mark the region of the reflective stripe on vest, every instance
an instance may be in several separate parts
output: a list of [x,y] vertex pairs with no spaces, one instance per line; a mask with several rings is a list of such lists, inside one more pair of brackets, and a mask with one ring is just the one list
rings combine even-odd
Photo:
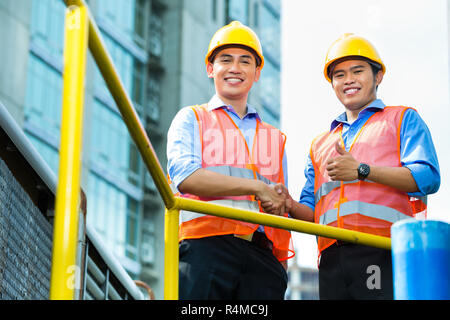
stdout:
[[[208,201],[208,203],[212,203],[214,204],[226,206],[239,209],[254,211],[259,212],[259,204],[255,201],[239,200],[227,199],[216,200]],[[205,216],[205,214],[190,211],[186,211],[182,210],[180,216],[179,223],[180,225],[185,222],[190,221],[196,218],[199,218]]]
[[[249,169],[230,166],[210,166],[212,167],[208,167],[204,168],[204,169],[212,171],[221,174],[229,176],[244,178],[251,179],[255,179],[253,171]],[[276,184],[257,172],[255,172],[256,176],[257,179],[262,181],[266,183],[267,184]]]
[[[341,217],[353,214],[361,214],[365,216],[382,220],[394,223],[401,220],[408,219],[412,219],[412,217],[405,214],[392,208],[380,205],[368,203],[360,201],[348,201],[350,202],[345,202],[340,205],[339,216]],[[327,225],[337,221],[337,216],[338,208],[329,210],[322,215],[320,217],[319,223],[323,225]]]
[[[339,188],[341,185],[341,181],[332,181],[324,183],[323,183],[316,192],[314,196],[315,198],[315,204],[317,204],[322,198],[323,197],[327,195],[336,188]],[[427,204],[427,196],[422,196],[420,197],[416,197],[417,199],[422,201],[426,206]],[[344,185],[346,184],[357,183],[360,181],[358,180],[354,180],[352,181],[342,181]],[[371,183],[375,183],[374,182],[369,180],[365,180],[365,182]]]
[[[315,196],[315,203],[317,204],[320,200],[323,197],[330,193],[333,189],[338,188],[341,186],[341,181],[331,181],[329,182],[323,183],[315,193],[314,198]],[[344,184],[356,183],[360,180],[354,180],[352,181],[343,181]],[[367,182],[371,182],[372,181],[366,180]]]
[[[220,205],[222,205],[234,208],[260,212],[258,202],[249,200],[221,199],[208,200],[207,198],[202,198],[201,200]],[[229,176],[251,179],[254,179],[253,171],[249,169],[229,166],[216,166],[214,167],[208,167],[203,169],[212,171],[221,174]],[[205,216],[205,214],[189,211],[181,210],[180,215],[179,224],[198,218]],[[274,184],[273,182],[256,172],[257,179],[262,181],[268,184]]]

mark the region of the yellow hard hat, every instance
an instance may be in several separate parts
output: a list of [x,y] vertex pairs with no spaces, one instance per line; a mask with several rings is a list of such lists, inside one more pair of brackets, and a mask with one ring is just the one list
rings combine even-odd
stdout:
[[386,70],[384,65],[378,53],[373,45],[369,41],[364,38],[357,36],[352,33],[345,33],[338,39],[332,44],[328,50],[325,61],[324,74],[326,79],[331,83],[331,79],[329,75],[329,68],[331,64],[339,59],[352,56],[357,56],[365,58],[370,61],[374,62],[380,66],[383,73],[384,74]]
[[214,35],[211,40],[209,45],[208,52],[205,58],[205,62],[207,65],[212,55],[217,48],[230,45],[238,45],[247,47],[253,50],[259,59],[256,64],[260,66],[261,70],[264,65],[264,59],[261,44],[258,37],[254,31],[240,22],[238,21],[232,21],[231,23],[219,29]]

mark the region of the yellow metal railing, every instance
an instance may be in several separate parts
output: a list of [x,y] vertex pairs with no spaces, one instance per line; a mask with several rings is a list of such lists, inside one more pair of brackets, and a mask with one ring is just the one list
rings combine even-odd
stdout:
[[50,299],[74,299],[74,287],[70,285],[73,274],[73,269],[76,264],[76,253],[78,229],[78,209],[80,190],[80,171],[81,165],[80,158],[82,147],[82,128],[85,72],[88,32],[88,25],[87,6],[72,6],[67,9],[66,17],[64,50],[63,107],[60,148],[59,175],[56,196],[51,276],[50,287]]
[[66,14],[63,83],[63,113],[58,190],[55,217],[51,283],[51,299],[73,299],[73,290],[67,285],[70,275],[66,272],[75,262],[75,245],[78,238],[73,230],[77,230],[77,200],[79,188],[83,98],[83,87],[86,53],[86,32],[88,40],[88,46],[115,101],[132,138],[139,150],[144,162],[152,177],[166,207],[165,218],[165,252],[164,299],[178,299],[178,227],[180,209],[223,217],[315,235],[382,248],[390,249],[391,243],[389,238],[277,216],[222,206],[184,198],[174,197],[149,139],[127,94],[103,42],[96,24],[83,0],[64,0],[69,8]]

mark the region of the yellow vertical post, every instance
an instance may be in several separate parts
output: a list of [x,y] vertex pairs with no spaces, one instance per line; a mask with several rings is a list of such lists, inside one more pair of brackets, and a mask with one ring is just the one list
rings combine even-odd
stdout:
[[50,288],[50,299],[74,299],[74,282],[76,269],[76,255],[78,228],[78,210],[80,190],[80,180],[82,137],[82,127],[84,92],[84,84],[88,35],[88,21],[87,8],[83,6],[69,6],[66,12],[65,29],[63,84],[63,103],[60,149],[59,170],[59,177],[56,196],[51,275]]
[[165,255],[164,266],[165,270],[164,275],[164,300],[178,300],[178,285],[179,275],[178,271],[179,261],[178,229],[179,221],[179,209],[175,208],[176,209],[166,209],[165,214]]

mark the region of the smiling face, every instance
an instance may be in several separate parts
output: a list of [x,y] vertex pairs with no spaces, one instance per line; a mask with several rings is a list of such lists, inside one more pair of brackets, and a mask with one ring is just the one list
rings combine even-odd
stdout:
[[336,64],[336,65],[331,73],[332,82],[332,86],[338,98],[348,111],[359,113],[363,108],[376,99],[376,87],[381,83],[383,76],[381,70],[375,76],[369,63],[363,60],[347,60]]
[[226,103],[232,104],[236,101],[243,102],[247,100],[248,94],[254,82],[259,81],[260,69],[256,64],[256,60],[253,54],[245,49],[234,47],[230,47],[222,50],[217,53],[212,63],[208,63],[207,68],[208,77],[214,79],[216,92],[221,99]]

